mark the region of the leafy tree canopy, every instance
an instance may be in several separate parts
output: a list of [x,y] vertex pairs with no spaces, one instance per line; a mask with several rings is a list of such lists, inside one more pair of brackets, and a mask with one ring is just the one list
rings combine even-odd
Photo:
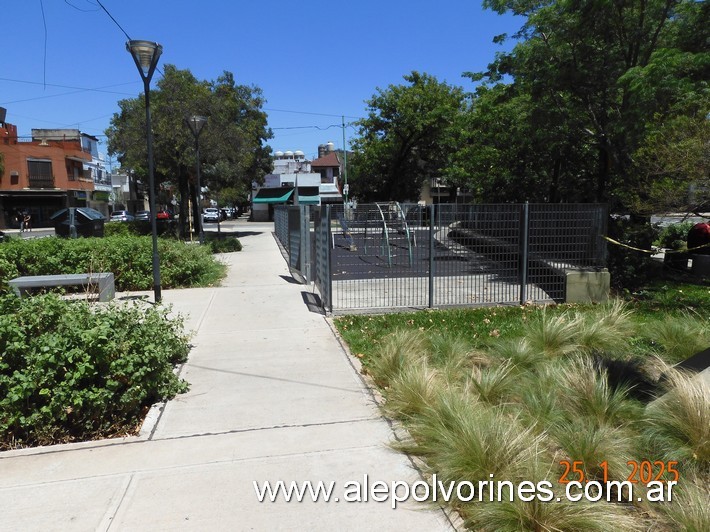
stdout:
[[[666,124],[684,116],[696,124],[695,131],[702,135],[702,121],[708,114],[708,81],[710,73],[708,4],[688,0],[629,0],[625,2],[592,0],[554,1],[520,0],[485,0],[483,5],[500,13],[510,12],[527,18],[517,37],[519,41],[510,53],[500,53],[485,73],[467,75],[475,80],[483,80],[491,89],[479,89],[470,124],[470,142],[459,163],[464,174],[467,170],[486,196],[498,193],[502,184],[518,184],[514,191],[533,190],[530,200],[557,201],[610,201],[615,208],[649,211],[659,206],[650,201],[655,180],[683,179],[682,189],[702,173],[702,166],[682,171],[667,159],[668,171],[662,171],[656,158],[654,172],[649,169],[648,153],[663,129],[679,127]],[[494,119],[506,110],[519,113],[517,127],[494,128]],[[684,144],[685,149],[700,149],[702,136]],[[693,159],[703,161],[700,153],[694,152]],[[486,163],[490,173],[482,176]]]
[[[187,200],[191,195],[195,206],[196,153],[194,137],[185,120],[192,115],[204,115],[209,119],[199,138],[203,186],[216,195],[221,188],[251,188],[251,181],[261,181],[270,168],[270,148],[264,144],[273,135],[267,124],[267,116],[263,109],[264,101],[261,90],[257,87],[237,84],[232,74],[226,71],[215,81],[198,81],[189,70],[181,70],[172,65],[164,65],[162,77],[151,92],[151,120],[154,139],[154,156],[157,182],[177,183],[182,212],[187,212]],[[145,130],[145,105],[144,94],[136,98],[119,101],[120,112],[115,114],[107,131],[109,155],[117,155],[122,167],[132,169],[141,179],[147,175],[147,162]]]
[[385,90],[380,89],[368,102],[368,116],[358,123],[360,136],[352,143],[355,154],[351,170],[352,185],[351,194],[362,200],[380,200],[385,201],[399,199],[418,200],[421,184],[426,178],[440,175],[446,167],[450,155],[455,149],[455,125],[459,122],[465,98],[463,90],[438,81],[434,76],[413,72],[403,77],[407,84],[391,85]]

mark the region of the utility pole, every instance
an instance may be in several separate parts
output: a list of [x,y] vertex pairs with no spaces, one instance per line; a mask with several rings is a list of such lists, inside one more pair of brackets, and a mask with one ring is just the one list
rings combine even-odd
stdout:
[[344,202],[347,206],[349,188],[347,178],[347,149],[345,141],[345,128],[344,115],[341,115],[342,123],[343,147],[343,171],[344,185],[343,189],[344,195]]

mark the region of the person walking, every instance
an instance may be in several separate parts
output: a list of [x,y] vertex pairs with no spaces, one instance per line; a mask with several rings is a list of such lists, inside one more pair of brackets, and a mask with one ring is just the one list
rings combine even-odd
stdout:
[[32,231],[31,220],[31,215],[29,212],[25,213],[23,218],[24,228],[25,231]]

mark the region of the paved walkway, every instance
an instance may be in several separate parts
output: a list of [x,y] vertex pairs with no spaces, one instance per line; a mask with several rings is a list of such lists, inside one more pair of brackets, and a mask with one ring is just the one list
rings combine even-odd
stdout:
[[393,511],[389,502],[258,502],[252,481],[335,481],[334,496],[343,496],[348,481],[396,481],[415,481],[419,478],[407,458],[386,447],[393,434],[322,315],[308,310],[308,288],[294,283],[271,233],[273,224],[235,222],[245,250],[225,256],[230,272],[221,287],[163,291],[163,299],[186,317],[187,328],[194,331],[193,350],[181,373],[191,384],[190,391],[168,403],[151,429],[138,437],[0,453],[0,530],[379,530],[426,531],[451,529],[442,511],[414,502],[402,503]]

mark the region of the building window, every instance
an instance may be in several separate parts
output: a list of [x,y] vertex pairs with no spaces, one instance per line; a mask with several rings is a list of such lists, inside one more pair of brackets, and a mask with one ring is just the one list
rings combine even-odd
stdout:
[[52,162],[45,160],[28,160],[28,168],[29,184],[30,188],[53,188],[54,184],[52,169]]

